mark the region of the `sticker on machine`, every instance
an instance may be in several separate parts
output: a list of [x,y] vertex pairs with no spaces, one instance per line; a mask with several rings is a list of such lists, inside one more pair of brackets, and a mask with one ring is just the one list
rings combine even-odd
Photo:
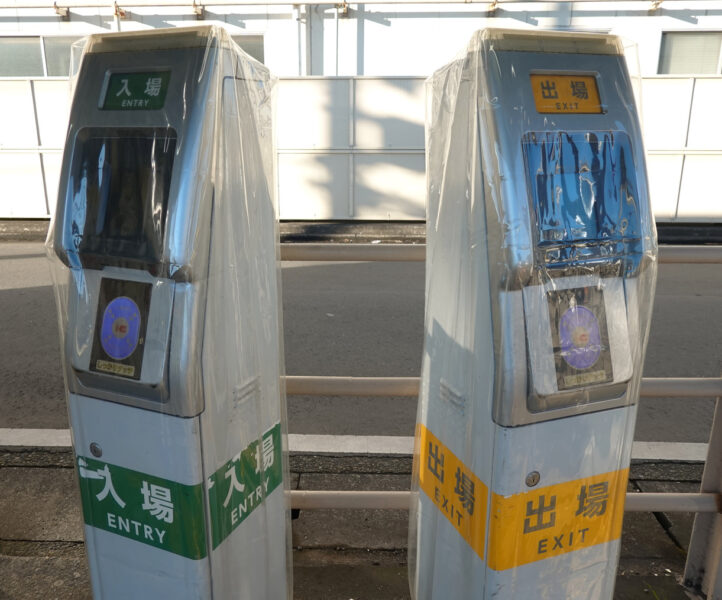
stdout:
[[266,499],[283,483],[283,474],[281,436],[281,425],[277,423],[263,434],[259,440],[254,440],[244,449],[225,463],[208,478],[208,497],[211,515],[211,534],[213,550],[258,509],[263,506]]
[[192,559],[200,559],[206,557],[205,525],[201,482],[194,486],[186,485],[84,456],[77,456],[77,465],[84,520],[87,525],[175,554]]
[[558,390],[564,390],[613,381],[612,364],[606,318],[603,291],[597,287],[591,286],[579,288],[548,291],[547,297],[553,342],[554,358]]
[[498,572],[619,539],[621,532],[628,475],[628,468],[508,496],[503,496],[492,493],[489,530],[488,566]]
[[417,424],[416,446],[418,450],[418,461],[417,466],[420,489],[434,504],[438,510],[453,526],[459,534],[483,561],[486,528],[488,488],[456,455],[422,424]]
[[151,283],[104,278],[101,282],[94,340],[91,352],[90,370],[96,372],[140,380],[144,351],[144,346],[152,289]]

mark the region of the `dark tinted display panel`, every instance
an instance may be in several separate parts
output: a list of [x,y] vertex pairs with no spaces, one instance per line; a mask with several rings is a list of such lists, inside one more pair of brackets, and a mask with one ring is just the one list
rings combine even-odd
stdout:
[[114,129],[110,130],[83,130],[78,135],[70,184],[74,241],[82,262],[87,266],[117,265],[142,268],[144,264],[160,262],[168,199],[177,138],[172,130]]

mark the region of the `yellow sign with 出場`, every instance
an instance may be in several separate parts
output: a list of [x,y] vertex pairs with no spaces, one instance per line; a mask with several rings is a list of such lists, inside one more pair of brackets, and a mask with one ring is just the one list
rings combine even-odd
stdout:
[[570,75],[530,74],[531,84],[537,112],[548,114],[556,114],[579,113],[588,114],[603,113],[596,77],[591,75]]
[[483,560],[485,540],[488,499],[488,487],[454,454],[422,424],[417,424],[417,436],[419,484],[421,489],[432,501],[479,557]]
[[492,493],[489,530],[488,566],[497,572],[618,539],[621,533],[628,476],[628,468],[546,487],[505,497]]

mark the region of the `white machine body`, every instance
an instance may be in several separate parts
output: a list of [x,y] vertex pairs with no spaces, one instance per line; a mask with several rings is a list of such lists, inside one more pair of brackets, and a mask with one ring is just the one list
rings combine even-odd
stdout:
[[416,599],[482,598],[603,599],[612,598],[638,395],[656,276],[656,237],[648,198],[644,154],[632,86],[619,41],[614,36],[493,30],[477,33],[465,54],[429,79],[430,111],[427,117],[427,262],[425,338],[413,476],[419,488],[412,505],[409,548],[411,590]]
[[54,268],[73,445],[76,454],[93,591],[95,598],[291,598],[291,581],[288,513],[284,488],[287,478],[278,256],[271,118],[272,80],[266,68],[241,52],[225,31],[214,26],[91,36],[86,43],[76,77],[56,215],[47,241]]

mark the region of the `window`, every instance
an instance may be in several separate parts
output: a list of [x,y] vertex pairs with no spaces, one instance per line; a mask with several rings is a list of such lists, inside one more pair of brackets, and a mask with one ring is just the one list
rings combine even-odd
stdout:
[[31,77],[56,76],[65,77],[69,76],[70,54],[71,45],[80,38],[76,36],[71,37],[65,36],[50,37],[30,36],[26,37],[15,36],[11,37],[0,37],[0,77]]
[[258,61],[263,63],[264,59],[264,52],[263,35],[239,35],[237,36],[232,36],[232,38],[245,52]]
[[39,37],[5,37],[0,39],[0,76],[4,77],[25,76],[44,76],[43,62]]
[[663,34],[658,73],[663,74],[722,74],[722,32],[668,32]]

